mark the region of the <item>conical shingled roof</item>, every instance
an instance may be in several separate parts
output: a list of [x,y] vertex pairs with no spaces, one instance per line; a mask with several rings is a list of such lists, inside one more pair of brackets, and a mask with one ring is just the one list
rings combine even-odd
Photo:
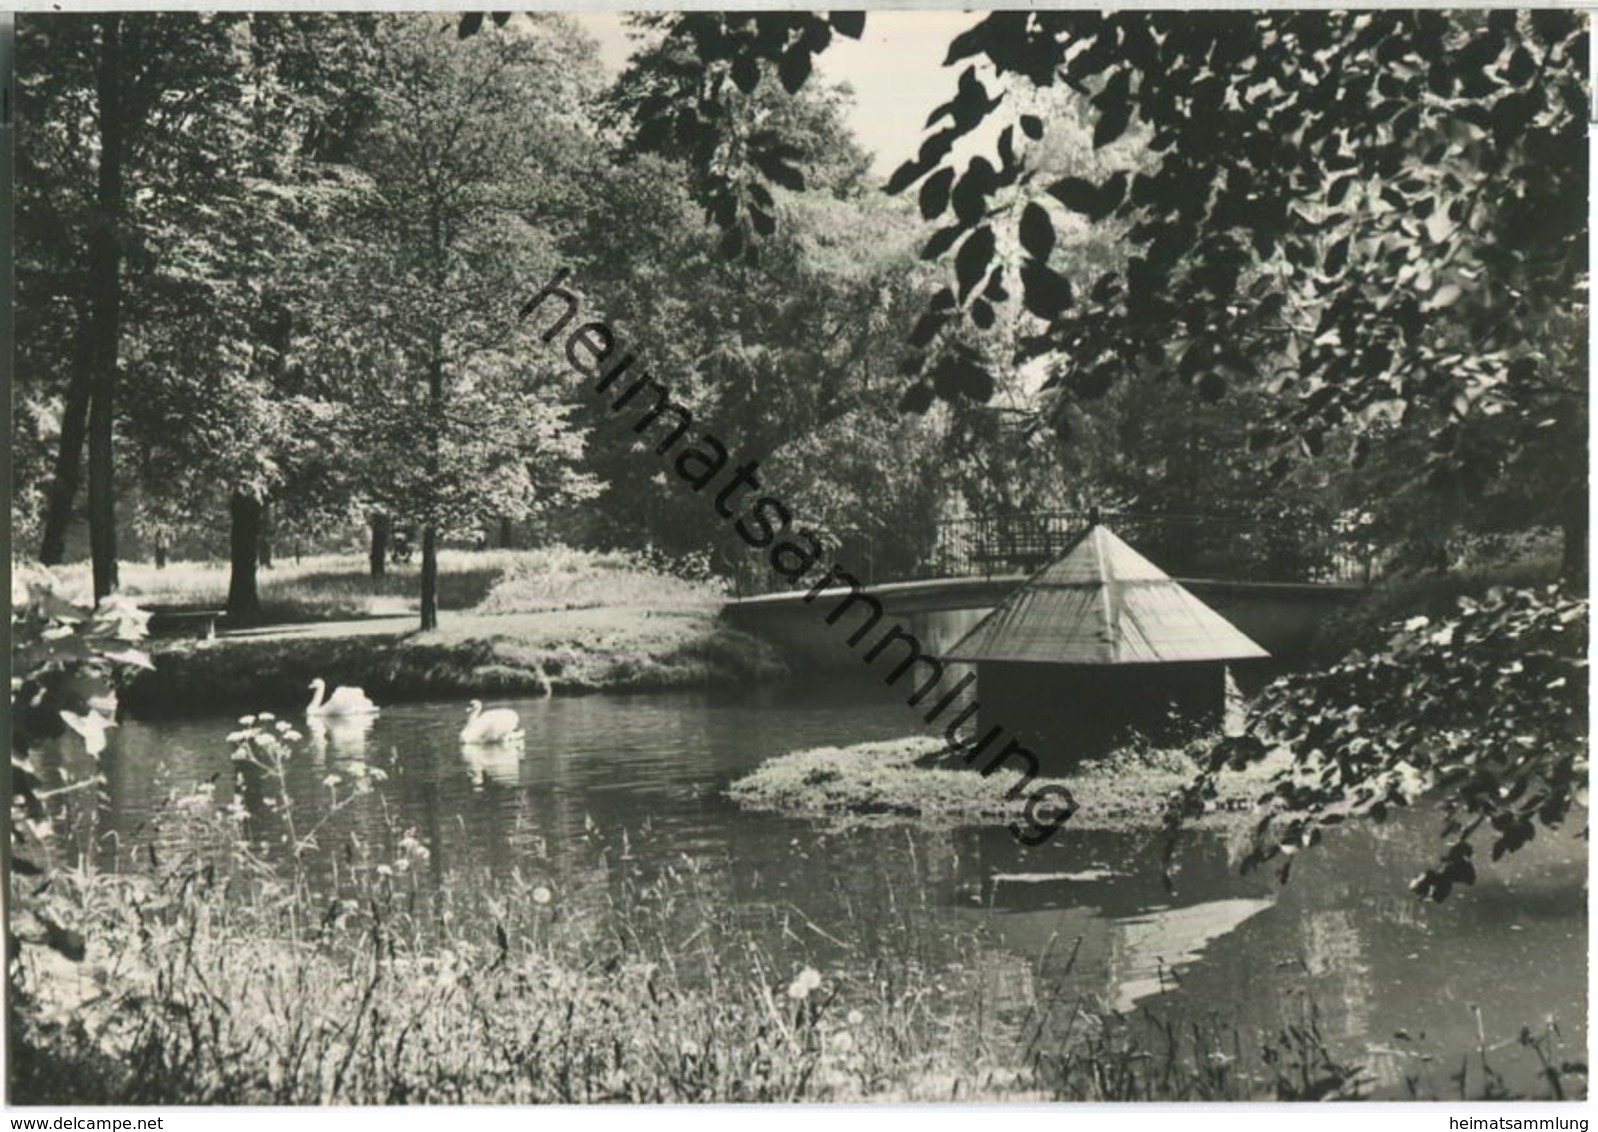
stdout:
[[945,659],[970,662],[994,661],[1097,665],[1230,660],[1267,657],[1269,653],[1102,525],[1094,525],[1060,558],[1034,575],[944,654]]

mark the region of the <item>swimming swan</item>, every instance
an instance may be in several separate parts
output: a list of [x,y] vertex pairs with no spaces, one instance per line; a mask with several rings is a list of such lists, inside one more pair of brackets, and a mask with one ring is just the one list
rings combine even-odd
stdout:
[[305,711],[308,716],[346,716],[378,713],[379,709],[359,687],[340,686],[324,701],[322,697],[326,689],[325,681],[319,676],[308,685],[313,691],[313,696]]
[[466,743],[496,743],[520,741],[524,735],[517,712],[509,709],[496,709],[484,712],[481,701],[474,700],[470,702],[467,723],[460,733],[461,740]]

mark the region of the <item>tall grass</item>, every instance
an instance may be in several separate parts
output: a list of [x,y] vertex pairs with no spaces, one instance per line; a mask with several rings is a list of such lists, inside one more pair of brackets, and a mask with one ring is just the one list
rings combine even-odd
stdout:
[[[564,916],[558,895],[543,904],[543,885],[511,882],[492,895],[498,915],[479,922],[490,934],[452,930],[441,943],[417,925],[408,883],[374,885],[366,908],[338,899],[321,909],[287,906],[268,884],[214,880],[190,866],[160,875],[103,877],[80,890],[101,956],[88,980],[34,969],[36,996],[20,1004],[10,1096],[15,1104],[328,1104],[1046,1099],[1095,1101],[1352,1099],[1369,1087],[1360,1067],[1333,1056],[1313,1014],[1275,1033],[1252,1033],[1221,1017],[1181,1022],[1147,1010],[1125,1015],[1097,1012],[1081,1001],[1041,1006],[1030,1038],[994,1028],[975,986],[951,987],[952,971],[928,966],[911,950],[890,960],[851,968],[846,958],[812,967],[773,953],[731,915],[692,865],[667,870],[601,914]],[[1417,1096],[1475,1096],[1460,1078],[1457,1090],[1415,1087]],[[41,988],[50,976],[69,988]]]
[[[490,878],[458,865],[440,870],[414,830],[399,828],[384,807],[379,770],[347,763],[325,780],[330,802],[316,818],[296,815],[285,772],[290,725],[256,718],[231,737],[238,783],[227,801],[205,786],[174,796],[142,835],[95,868],[88,856],[52,881],[90,939],[89,958],[77,966],[40,947],[23,950],[8,1001],[13,1104],[329,1104],[1018,1099],[1322,1099],[1360,1096],[1370,1078],[1331,1050],[1312,1005],[1279,1030],[1258,1033],[1220,1016],[1180,1021],[1144,1010],[1118,1015],[1062,993],[1075,953],[1050,985],[1041,981],[1047,957],[1029,965],[973,931],[932,942],[925,926],[936,912],[925,889],[888,887],[885,902],[846,901],[841,915],[818,925],[775,893],[767,904],[730,900],[719,871],[685,857],[664,862],[627,836],[590,828],[582,862],[555,864],[531,824],[513,830],[516,867]],[[1578,1093],[1550,1035],[1523,1036],[1545,1065],[1550,1095]],[[1031,987],[1031,1007],[1013,1014],[994,1005],[994,976]],[[1502,1096],[1484,1048],[1476,1078],[1461,1070],[1458,1092]],[[363,820],[348,829],[328,817],[358,806]],[[95,844],[91,807],[84,809],[84,844]],[[1420,1075],[1409,1086],[1419,1096],[1434,1086]]]
[[[961,989],[929,993],[933,962],[913,935],[899,936],[892,968],[858,964],[857,926],[843,925],[822,944],[774,947],[737,912],[705,869],[688,859],[653,871],[611,857],[616,848],[598,837],[590,885],[558,885],[539,871],[539,851],[528,845],[527,866],[485,887],[454,871],[433,878],[427,849],[409,832],[390,829],[380,843],[322,851],[317,830],[294,826],[286,793],[275,795],[270,760],[253,770],[258,818],[239,805],[217,807],[205,791],[173,801],[164,851],[130,855],[140,868],[98,873],[83,868],[63,878],[96,945],[88,982],[108,993],[83,996],[84,978],[29,951],[29,997],[21,1004],[12,1098],[23,1103],[328,1103],[792,1100],[884,1096],[927,1100],[991,1087],[994,1079],[975,1029],[952,1007]],[[274,865],[259,850],[263,837],[287,846]],[[872,931],[903,931],[908,921],[889,921]]]

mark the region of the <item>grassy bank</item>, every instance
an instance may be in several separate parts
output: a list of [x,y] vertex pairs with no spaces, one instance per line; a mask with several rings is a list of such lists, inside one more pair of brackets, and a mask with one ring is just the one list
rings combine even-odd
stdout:
[[[312,677],[361,686],[379,702],[470,694],[499,695],[659,689],[780,678],[787,668],[770,645],[717,621],[721,592],[714,583],[674,572],[672,564],[632,553],[581,551],[558,547],[535,551],[441,552],[440,628],[421,634],[409,620],[417,608],[416,568],[392,565],[384,579],[370,579],[364,558],[346,554],[283,563],[259,575],[264,625],[240,631],[225,626],[217,640],[159,637],[150,642],[157,666],[133,680],[122,699],[137,711],[172,712],[228,707],[298,709]],[[122,565],[123,592],[148,608],[215,610],[225,605],[229,572],[220,564],[174,563],[164,568],[126,563]],[[74,565],[47,571],[20,565],[13,571],[12,602],[25,600],[29,582],[51,580],[65,594],[88,588],[87,567]]]
[[778,654],[763,641],[720,623],[713,608],[646,609],[603,608],[499,615],[456,615],[430,633],[403,632],[222,638],[211,641],[158,642],[154,671],[141,673],[124,691],[123,701],[138,711],[174,712],[227,705],[295,710],[306,702],[308,681],[319,675],[331,684],[358,684],[379,702],[482,693],[493,695],[652,690],[779,678],[787,672]]
[[[903,821],[950,826],[1020,820],[1026,814],[1027,797],[1050,783],[1069,790],[1078,807],[1067,826],[1072,829],[1148,830],[1158,828],[1167,797],[1191,781],[1197,766],[1180,751],[1130,750],[1087,765],[1068,779],[1035,779],[1016,800],[1005,796],[1019,776],[1005,767],[987,779],[968,769],[918,765],[946,748],[938,738],[919,736],[900,740],[804,750],[771,759],[730,787],[729,796],[746,807],[826,820],[836,825]],[[1265,763],[1224,778],[1212,822],[1246,821],[1248,808],[1265,786],[1276,764]]]

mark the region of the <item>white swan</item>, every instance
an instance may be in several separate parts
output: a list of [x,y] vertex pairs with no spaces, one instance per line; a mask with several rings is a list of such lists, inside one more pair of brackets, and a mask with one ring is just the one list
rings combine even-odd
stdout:
[[326,684],[319,676],[308,685],[313,691],[313,696],[305,711],[308,716],[346,716],[378,713],[379,709],[359,687],[343,686],[337,688],[323,701]]
[[475,700],[470,702],[467,723],[459,735],[463,743],[502,743],[520,741],[524,735],[517,712],[509,709],[496,709],[484,712],[481,701]]

